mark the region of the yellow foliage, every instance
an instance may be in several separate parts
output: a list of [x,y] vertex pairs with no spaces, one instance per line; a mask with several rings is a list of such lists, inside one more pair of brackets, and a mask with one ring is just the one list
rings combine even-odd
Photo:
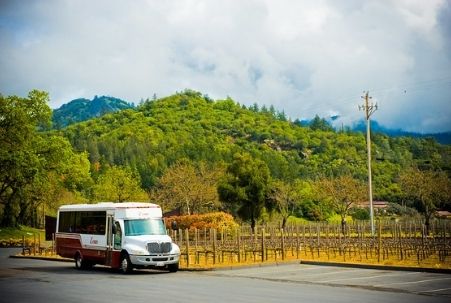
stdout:
[[166,222],[167,228],[170,228],[173,221],[176,221],[178,228],[183,229],[202,229],[206,228],[209,229],[211,228],[219,230],[223,229],[226,230],[233,230],[239,226],[234,220],[233,216],[227,213],[223,212],[215,212],[211,213],[190,215],[174,216],[166,218]]

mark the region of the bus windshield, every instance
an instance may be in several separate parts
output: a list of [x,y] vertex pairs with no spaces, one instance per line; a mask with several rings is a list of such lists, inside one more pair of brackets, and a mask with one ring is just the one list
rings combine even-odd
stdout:
[[166,235],[166,229],[163,220],[159,219],[136,219],[134,220],[124,220],[125,236],[131,236],[152,235]]

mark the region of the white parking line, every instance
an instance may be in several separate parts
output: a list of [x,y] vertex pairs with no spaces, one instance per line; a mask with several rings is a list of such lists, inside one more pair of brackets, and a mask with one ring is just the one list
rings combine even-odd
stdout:
[[[280,271],[276,269],[272,268],[270,269],[272,270],[268,271],[259,270],[263,268],[256,268],[251,270],[247,269],[240,269],[235,271],[236,275],[251,275],[255,274],[262,275],[269,274],[274,275],[275,273],[280,274],[288,273],[293,272],[298,272],[301,274],[305,271],[310,271],[312,270],[317,271],[325,268],[323,267],[314,266],[310,266],[308,267],[302,267],[291,269],[282,269],[282,267],[280,267]],[[325,273],[318,273],[321,274],[326,274],[331,272],[327,272]],[[240,271],[246,272],[244,274],[239,272]],[[346,272],[344,271],[339,271],[342,272]]]
[[[274,270],[268,271],[250,270],[248,269],[237,269],[239,270],[234,270],[230,271],[230,270],[222,272],[226,275],[241,276],[254,276],[269,275],[282,274],[286,272],[292,272],[290,271],[279,271],[272,269]],[[293,272],[296,270],[292,270]]]
[[422,293],[427,292],[436,292],[448,290],[451,290],[451,288],[441,288],[443,289],[438,289],[425,291],[421,291]]
[[331,280],[321,281],[322,283],[326,283],[338,281],[356,280],[363,279],[370,279],[384,277],[400,276],[400,275],[404,276],[410,274],[417,274],[416,272],[412,272],[410,273],[398,273],[388,274],[390,273],[380,275],[372,276],[365,276],[361,277],[347,278],[335,279]]
[[415,281],[405,282],[396,282],[383,284],[375,285],[373,286],[381,286],[392,285],[407,284],[411,284],[422,283],[426,282],[437,281],[450,280],[451,278],[438,278],[436,279],[431,279]]
[[324,275],[329,275],[340,274],[353,272],[357,271],[361,271],[361,269],[351,269],[347,270],[343,270],[330,272],[324,272],[313,274],[306,275],[307,279],[309,277],[314,277]]

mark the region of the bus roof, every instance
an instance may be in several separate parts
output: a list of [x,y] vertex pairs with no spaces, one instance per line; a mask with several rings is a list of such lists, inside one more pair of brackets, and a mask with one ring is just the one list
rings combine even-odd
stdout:
[[137,208],[160,208],[160,206],[156,204],[151,203],[137,202],[125,202],[121,203],[109,202],[99,202],[101,203],[89,204],[76,204],[66,205],[60,206],[59,211],[80,211],[85,210],[89,211],[100,210],[116,209]]

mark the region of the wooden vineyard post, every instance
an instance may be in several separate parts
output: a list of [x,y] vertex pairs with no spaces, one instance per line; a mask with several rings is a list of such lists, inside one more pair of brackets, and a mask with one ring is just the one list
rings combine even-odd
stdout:
[[265,257],[268,257],[266,256],[265,239],[265,230],[266,229],[262,228],[261,235],[261,257],[262,255],[261,260],[263,262],[265,261]]
[[400,257],[401,262],[404,258],[403,248],[402,231],[402,224],[400,224],[399,227],[399,241]]
[[306,257],[307,255],[306,241],[305,236],[305,224],[303,224],[303,243],[305,255]]
[[314,259],[313,243],[312,240],[313,242],[312,235],[311,224],[309,221],[308,228],[309,244],[310,254],[311,252],[311,258]]
[[189,231],[186,227],[185,232],[186,249],[186,260],[187,266],[189,269],[190,262],[189,258],[190,259],[189,242]]
[[447,234],[447,222],[445,219],[444,224],[444,236],[446,240]]
[[196,264],[200,264],[199,256],[200,254],[199,255],[198,244],[198,232],[197,228],[194,228],[194,238],[195,244],[194,242],[195,246],[195,259],[194,263]]
[[320,238],[321,228],[320,223],[318,223],[316,224],[317,228],[317,253],[319,259],[320,256]]
[[284,230],[285,229],[281,228],[281,246],[282,256],[282,260],[285,260],[285,243],[284,234]]
[[180,247],[182,246],[183,242],[183,231],[184,230],[180,229],[178,230],[179,236]]
[[239,227],[237,230],[238,252],[238,263],[241,263],[241,231]]
[[296,255],[297,259],[299,259],[300,249],[300,240],[299,229],[299,225],[296,225]]
[[[273,248],[274,250],[274,260],[277,261],[277,244],[274,244],[278,242],[272,242],[274,246]],[[272,239],[274,239],[274,237],[277,237],[277,230],[274,228],[272,228]]]
[[380,263],[381,252],[382,248],[382,241],[381,237],[382,229],[380,218],[378,221],[378,263]]
[[216,258],[217,252],[216,254],[217,245],[216,240],[217,242],[217,234],[216,229],[213,229],[213,264],[216,264]]

